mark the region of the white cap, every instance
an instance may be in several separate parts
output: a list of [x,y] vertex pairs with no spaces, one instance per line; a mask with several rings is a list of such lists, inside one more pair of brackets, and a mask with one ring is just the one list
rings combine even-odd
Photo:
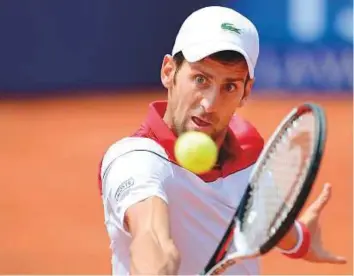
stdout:
[[198,10],[192,13],[183,23],[177,35],[173,49],[172,56],[181,51],[188,62],[196,62],[212,54],[220,51],[229,50],[236,51],[243,55],[247,63],[249,72],[250,78],[254,79],[254,71],[257,61],[259,53],[259,39],[257,30],[251,21],[244,16],[232,9],[218,6],[210,6]]

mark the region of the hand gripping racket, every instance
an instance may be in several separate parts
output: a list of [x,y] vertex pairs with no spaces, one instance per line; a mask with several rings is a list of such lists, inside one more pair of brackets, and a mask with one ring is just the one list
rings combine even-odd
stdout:
[[[215,252],[201,274],[212,275],[221,274],[240,260],[264,255],[272,249],[285,235],[290,229],[306,201],[309,195],[319,169],[326,140],[326,120],[324,110],[319,106],[312,103],[305,103],[294,108],[281,122],[268,141],[255,164],[250,176],[248,186],[235,214]],[[233,241],[237,251],[226,255]]]

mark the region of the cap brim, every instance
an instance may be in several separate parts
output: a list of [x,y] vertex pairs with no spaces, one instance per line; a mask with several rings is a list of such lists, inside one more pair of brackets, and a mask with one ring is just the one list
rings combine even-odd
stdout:
[[201,60],[217,52],[229,50],[238,52],[243,55],[246,61],[248,67],[250,78],[253,79],[254,77],[254,67],[248,56],[245,51],[238,46],[232,43],[228,42],[222,42],[218,41],[217,43],[212,43],[212,42],[194,45],[189,47],[182,50],[183,55],[188,62],[196,62]]

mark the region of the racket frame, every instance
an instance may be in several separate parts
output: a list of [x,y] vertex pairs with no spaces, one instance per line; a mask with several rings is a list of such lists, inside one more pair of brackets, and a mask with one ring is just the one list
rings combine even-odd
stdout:
[[223,273],[229,267],[235,264],[240,260],[264,255],[277,245],[280,240],[285,236],[290,229],[299,213],[300,213],[308,198],[311,191],[319,170],[324,150],[327,135],[326,122],[326,117],[322,108],[317,104],[308,102],[300,105],[294,108],[284,117],[268,140],[268,141],[255,163],[249,179],[250,184],[255,177],[261,166],[266,160],[264,157],[268,154],[269,149],[277,142],[277,138],[281,132],[285,129],[300,116],[307,113],[313,113],[316,122],[315,125],[314,135],[316,138],[313,146],[314,150],[309,163],[308,172],[303,182],[302,188],[287,216],[282,225],[270,239],[263,244],[257,251],[252,254],[245,255],[240,252],[236,252],[225,258],[233,238],[233,234],[237,218],[241,220],[245,211],[252,189],[250,185],[248,185],[239,205],[222,239],[214,253],[205,267],[201,275],[214,275]]

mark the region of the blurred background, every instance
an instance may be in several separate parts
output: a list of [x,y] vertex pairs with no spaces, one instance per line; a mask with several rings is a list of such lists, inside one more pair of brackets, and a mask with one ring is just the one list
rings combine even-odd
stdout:
[[103,153],[111,143],[135,130],[146,114],[148,103],[167,97],[160,83],[159,72],[163,56],[171,52],[175,36],[184,19],[196,9],[210,5],[229,6],[246,15],[257,27],[260,37],[260,55],[256,70],[256,83],[250,101],[239,113],[254,123],[264,137],[268,137],[282,118],[294,105],[307,101],[317,102],[326,109],[328,122],[328,140],[324,160],[312,199],[317,195],[326,180],[333,184],[333,195],[322,219],[324,244],[331,250],[348,258],[348,264],[340,266],[316,265],[287,259],[274,252],[263,259],[262,268],[263,274],[312,274],[325,275],[330,274],[353,275],[353,132],[352,109],[353,77],[353,2],[349,0],[263,0],[214,1],[208,0],[174,1],[152,0],[148,1],[76,0],[47,1],[43,0],[21,1],[0,1],[0,180],[0,274],[110,274],[110,258],[109,241],[105,231],[102,207],[97,187],[98,164]]

